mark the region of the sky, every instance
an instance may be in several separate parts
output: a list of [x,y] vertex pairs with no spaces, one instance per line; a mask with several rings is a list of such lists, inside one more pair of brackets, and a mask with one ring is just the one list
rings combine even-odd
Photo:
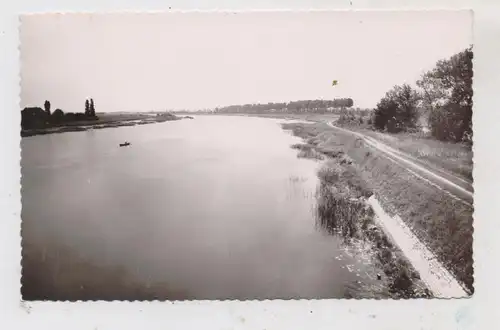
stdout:
[[[96,112],[177,110],[184,109],[194,110],[236,104],[278,102],[313,99],[353,98],[355,107],[373,107],[392,86],[406,83],[413,84],[424,71],[432,68],[437,60],[449,57],[472,44],[472,11],[391,11],[339,11],[335,12],[202,13],[110,14],[43,14],[22,16],[20,27],[21,87],[21,106],[43,106],[44,100],[50,100],[53,109],[59,108],[66,112],[84,112],[85,98],[94,98]],[[338,81],[338,86],[332,86],[333,79]]]

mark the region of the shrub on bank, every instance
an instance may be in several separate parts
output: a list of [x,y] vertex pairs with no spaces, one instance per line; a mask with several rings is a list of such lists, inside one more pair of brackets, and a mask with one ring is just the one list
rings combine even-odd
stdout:
[[417,107],[420,98],[418,93],[410,86],[406,84],[400,86],[395,86],[391,91],[387,92],[383,99],[378,103],[374,113],[374,127],[379,130],[386,130],[392,133],[396,133],[417,127],[418,115]]
[[370,110],[344,110],[340,115],[336,122],[337,125],[345,127],[370,127],[369,122],[371,119],[372,114]]

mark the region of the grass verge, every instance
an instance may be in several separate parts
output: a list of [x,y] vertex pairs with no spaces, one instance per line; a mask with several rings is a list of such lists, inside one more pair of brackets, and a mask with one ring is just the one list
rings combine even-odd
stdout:
[[473,152],[470,147],[462,143],[454,143],[435,140],[422,133],[384,134],[370,130],[366,130],[368,134],[395,148],[407,153],[416,158],[444,169],[467,180],[472,181],[473,179],[472,173],[473,169]]
[[472,174],[473,168],[473,152],[470,145],[464,143],[457,143],[441,141],[435,139],[428,133],[422,131],[416,132],[403,132],[395,134],[378,132],[372,129],[370,125],[351,125],[337,121],[336,125],[359,132],[374,138],[423,162],[434,167],[448,172],[468,181],[472,182],[473,178]]

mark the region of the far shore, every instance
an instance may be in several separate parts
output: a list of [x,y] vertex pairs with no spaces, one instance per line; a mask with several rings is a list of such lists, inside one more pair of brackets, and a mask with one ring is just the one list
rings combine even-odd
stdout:
[[70,132],[86,131],[90,129],[96,129],[113,128],[127,126],[132,126],[150,124],[185,119],[193,119],[193,117],[187,116],[181,116],[168,113],[99,113],[97,120],[78,121],[74,122],[66,123],[62,125],[45,128],[31,129],[21,129],[21,137],[27,137],[31,136]]
[[285,112],[263,113],[237,113],[223,112],[219,113],[213,112],[189,112],[186,111],[182,112],[174,112],[175,115],[185,115],[208,116],[230,116],[253,117],[268,118],[275,119],[294,120],[298,120],[314,122],[321,122],[328,121],[332,122],[337,120],[340,115],[336,113],[303,113]]

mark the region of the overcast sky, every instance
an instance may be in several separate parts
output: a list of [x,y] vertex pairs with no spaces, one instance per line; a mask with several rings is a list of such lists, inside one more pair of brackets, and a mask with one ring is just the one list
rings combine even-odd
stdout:
[[[351,97],[358,107],[373,107],[392,85],[406,83],[413,84],[423,71],[432,67],[437,60],[451,56],[472,44],[472,14],[468,11],[421,12],[327,12],[305,13],[249,13],[227,14],[216,13],[124,14],[91,15],[77,14],[34,15],[22,17],[20,30],[21,48],[21,106],[42,106],[45,99],[51,100],[53,109],[60,108],[67,112],[83,112],[86,97],[94,98],[97,112],[162,110],[167,109],[194,109],[235,104],[343,97]],[[330,85],[335,78],[339,83],[335,88]]]

